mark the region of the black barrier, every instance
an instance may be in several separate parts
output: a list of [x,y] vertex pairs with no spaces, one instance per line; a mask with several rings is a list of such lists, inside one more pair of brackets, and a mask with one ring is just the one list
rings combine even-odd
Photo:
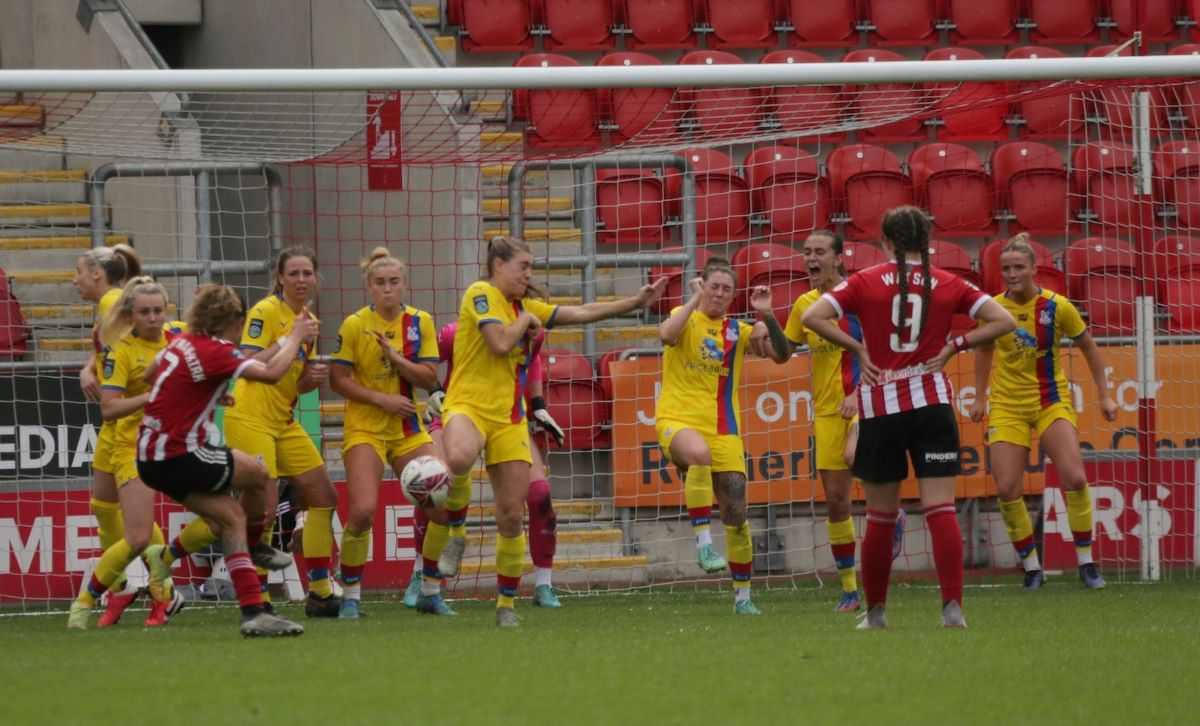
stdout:
[[77,364],[69,367],[0,371],[0,481],[8,483],[52,479],[89,479],[96,437],[102,422],[99,406],[86,401],[80,389]]

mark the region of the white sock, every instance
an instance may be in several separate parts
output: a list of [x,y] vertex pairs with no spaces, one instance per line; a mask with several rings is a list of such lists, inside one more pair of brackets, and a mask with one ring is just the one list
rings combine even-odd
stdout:
[[535,586],[539,587],[544,585],[547,586],[552,586],[552,572],[551,568],[545,568],[539,567],[535,569]]
[[343,600],[360,600],[361,586],[359,585],[343,585]]
[[1093,562],[1092,547],[1086,548],[1076,548],[1077,564],[1080,566],[1091,563]]
[[1024,570],[1028,572],[1042,569],[1039,557],[1035,548],[1035,550],[1023,560]]
[[431,596],[440,594],[440,581],[431,581],[423,577],[421,585],[421,596]]
[[745,601],[750,601],[751,589],[750,587],[739,587],[735,589],[735,603]]
[[695,534],[696,540],[696,547],[698,550],[706,546],[711,545],[712,542],[711,537],[711,530],[707,528],[699,530],[696,530]]

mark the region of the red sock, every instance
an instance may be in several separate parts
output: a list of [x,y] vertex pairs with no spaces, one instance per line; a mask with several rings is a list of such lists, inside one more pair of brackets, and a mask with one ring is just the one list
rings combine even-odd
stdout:
[[952,601],[962,603],[964,568],[963,562],[964,558],[962,538],[953,502],[932,506],[924,510],[925,523],[931,534],[934,559],[942,595],[943,604]]
[[892,566],[892,549],[897,517],[897,512],[886,513],[868,509],[866,532],[862,540],[861,549],[863,587],[866,597],[868,608],[878,605],[886,604]]
[[556,515],[553,509],[548,482],[545,479],[531,482],[527,499],[529,513],[528,540],[531,558],[536,568],[552,568],[556,549]]
[[268,517],[264,516],[260,518],[247,518],[246,530],[248,546],[252,548],[262,542],[265,529],[269,521]]
[[239,604],[242,608],[243,614],[252,614],[261,611],[263,607],[260,591],[258,576],[247,552],[236,552],[225,556],[226,566],[234,586]]
[[415,507],[413,519],[414,537],[414,550],[419,556],[423,549],[423,545],[429,520],[427,513],[420,507]]

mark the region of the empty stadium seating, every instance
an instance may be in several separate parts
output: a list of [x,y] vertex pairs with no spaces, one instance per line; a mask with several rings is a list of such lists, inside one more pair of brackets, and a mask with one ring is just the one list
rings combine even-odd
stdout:
[[[937,105],[942,110],[936,134],[940,140],[981,141],[1007,140],[1009,134],[1007,118],[1009,112],[1007,102],[1008,84],[993,82],[968,82],[959,84],[926,84],[926,88],[944,95]],[[986,57],[971,48],[943,47],[930,50],[923,59],[927,61],[960,61],[981,60]]]
[[1099,8],[1100,0],[1027,0],[1029,16],[1035,26],[1030,32],[1031,39],[1036,43],[1052,45],[1080,45],[1096,42],[1100,37],[1097,25],[1100,13]]
[[596,169],[596,207],[597,219],[603,225],[596,234],[599,243],[660,245],[667,237],[667,209],[665,189],[662,177],[647,169]]
[[991,164],[1000,205],[1011,213],[1010,228],[1014,231],[1026,230],[1034,234],[1060,234],[1075,217],[1074,203],[1066,167],[1058,151],[1052,147],[1038,142],[1020,141],[999,145],[992,155]]
[[[814,131],[834,127],[843,122],[842,114],[844,104],[841,87],[833,85],[819,86],[773,86],[767,89],[767,95],[763,101],[763,113],[772,115],[784,131],[807,135]],[[760,63],[813,63],[824,61],[821,57],[809,51],[797,50],[778,50],[765,54]],[[845,132],[829,132],[811,137],[811,140],[827,143],[837,143],[844,140]]]
[[1138,194],[1135,156],[1131,146],[1117,142],[1092,142],[1076,147],[1072,159],[1074,188],[1086,197],[1085,203],[1090,213],[1090,221],[1105,226],[1119,226],[1138,225],[1149,221],[1149,201]]
[[1162,200],[1176,211],[1176,225],[1185,228],[1200,228],[1200,141],[1181,141],[1163,144],[1156,149],[1154,156],[1155,179]]
[[904,173],[899,161],[891,151],[885,148],[868,144],[855,144],[839,147],[829,154],[826,162],[832,194],[842,212],[850,219],[845,227],[846,235],[852,239],[879,239],[882,216],[887,210],[900,205],[912,203],[912,190],[908,176]]
[[[1082,133],[1084,116],[1083,99],[1079,94],[1061,93],[1052,95],[1036,95],[1018,100],[1012,105],[1012,112],[1023,122],[1018,127],[1018,135],[1031,138],[1064,139],[1069,136],[1076,137]],[[1067,56],[1062,51],[1047,47],[1021,47],[1009,51],[1004,57],[1011,59],[1061,58]],[[1019,91],[1030,91],[1044,87],[1043,83],[1022,83],[1017,85]]]
[[32,337],[32,331],[25,318],[18,302],[12,293],[7,273],[0,268],[0,359],[20,360],[28,351],[28,342]]
[[626,49],[635,50],[665,50],[694,48],[696,44],[695,26],[696,20],[692,0],[624,0],[623,17],[628,30],[625,40]]
[[1094,237],[1079,240],[1069,245],[1064,256],[1068,287],[1068,295],[1085,313],[1093,335],[1110,336],[1135,334],[1135,298],[1142,294],[1136,251],[1126,242],[1119,239]]
[[[970,255],[963,247],[947,241],[935,239],[930,242],[929,252],[930,264],[959,276],[975,285],[979,285],[979,274],[975,269]],[[952,324],[952,333],[956,335],[971,329],[976,326],[975,321],[969,316],[957,312],[953,317]]]
[[857,45],[859,41],[859,32],[856,27],[860,18],[858,0],[786,0],[786,17],[793,30],[788,33],[788,44],[800,48],[840,47]]
[[[985,246],[980,257],[980,270],[983,290],[990,294],[997,294],[1007,289],[1007,285],[1003,280],[1000,265],[1002,248],[1007,244],[1007,240],[998,240]],[[1035,280],[1040,287],[1067,295],[1066,278],[1062,271],[1056,266],[1052,255],[1046,247],[1038,242],[1031,240],[1027,243],[1033,248],[1037,261],[1037,268],[1035,272]]]
[[991,177],[985,172],[977,153],[971,148],[957,144],[935,143],[917,147],[907,159],[917,200],[931,214],[937,234],[981,236],[995,232],[992,206],[994,197]]
[[[1140,29],[1143,43],[1155,43],[1172,42],[1179,38],[1179,28],[1175,21],[1182,11],[1177,0],[1107,0],[1109,14],[1116,26],[1110,30],[1110,40],[1122,42],[1132,36],[1134,31]],[[1134,23],[1134,16],[1138,9],[1138,4],[1142,2],[1137,24]],[[1192,15],[1193,21],[1197,17]]]
[[746,182],[736,171],[729,157],[722,152],[712,149],[691,149],[679,153],[688,161],[695,176],[696,232],[700,244],[748,239],[750,232],[750,193]]
[[875,45],[910,46],[923,46],[936,44],[939,40],[936,25],[939,18],[940,0],[865,0],[864,5],[868,19],[874,27],[869,36],[871,43]]
[[[1100,129],[1106,138],[1131,139],[1135,133],[1134,117],[1137,100],[1134,96],[1134,88],[1122,85],[1096,88],[1088,93],[1087,109],[1089,117],[1098,119],[1101,123]],[[1152,135],[1157,136],[1168,131],[1167,106],[1162,87],[1152,86],[1145,89],[1149,102],[1149,126]],[[1087,51],[1086,57],[1106,57],[1119,46],[1102,44]],[[1118,55],[1131,56],[1131,49],[1127,46]]]
[[829,224],[829,195],[828,182],[819,174],[818,161],[814,155],[791,146],[774,145],[756,149],[748,154],[744,162],[745,177],[751,189],[752,211],[763,216],[768,223],[764,236],[773,241],[798,240],[814,229]]
[[1158,240],[1154,245],[1155,276],[1157,283],[1157,300],[1167,313],[1166,330],[1171,333],[1200,333],[1200,239],[1186,236],[1169,236]]
[[[756,132],[761,121],[760,108],[762,98],[758,89],[752,88],[690,88],[680,90],[680,101],[689,109],[694,133],[701,134],[708,138],[731,138],[742,137]],[[718,50],[691,51],[679,59],[679,65],[741,64],[743,60],[731,53]]]
[[768,48],[778,45],[778,36],[775,30],[775,0],[739,0],[733,3],[726,0],[705,0],[704,4],[706,21],[711,30],[707,40],[708,46],[712,48]]
[[[597,122],[595,93],[588,89],[532,89],[514,91],[513,113],[515,119],[526,121],[525,144],[531,147],[556,147],[589,148],[599,146],[601,139]],[[520,67],[572,67],[580,64],[572,58],[554,53],[535,53],[522,56],[513,65]]]
[[[910,115],[924,109],[926,105],[922,91],[914,84],[879,84],[868,88],[860,86],[846,86],[844,90],[847,112],[858,117],[859,121],[869,123],[901,116],[908,116],[897,121],[869,127],[860,131],[860,138],[866,141],[879,142],[915,141],[927,139],[927,134],[923,121]],[[884,49],[861,49],[851,51],[844,56],[841,62],[891,62],[904,60],[898,53]]]
[[588,359],[569,349],[556,348],[547,351],[547,365],[548,381],[545,393],[547,409],[564,431],[565,437],[563,448],[581,450],[607,447],[607,432],[603,429],[611,420],[611,401],[604,394],[594,376],[594,372]]
[[885,262],[889,259],[878,245],[874,243],[853,242],[849,241],[844,243],[842,256],[843,266],[848,274],[853,274],[867,268]]
[[[617,88],[613,89],[597,89],[596,94],[599,113],[603,123],[610,131],[614,145],[622,144],[634,137],[639,137],[639,142],[650,143],[670,143],[676,141],[679,135],[676,127],[682,113],[675,102],[675,91],[668,88]],[[596,62],[597,66],[661,65],[661,61],[654,56],[639,52],[617,52],[604,55]]]
[[951,37],[952,42],[965,45],[1009,45],[1015,42],[1019,36],[1016,24],[1021,11],[1018,0],[947,0],[946,7],[948,17],[953,26]]
[[463,50],[482,52],[525,51],[533,48],[528,0],[450,0],[458,5],[457,13],[461,26]]
[[532,0],[542,5],[542,19],[547,31],[542,43],[547,50],[570,51],[606,50],[614,46],[612,6],[610,0]]
[[787,245],[768,243],[759,243],[742,246],[734,254],[731,263],[739,278],[739,295],[733,309],[735,313],[751,311],[749,300],[752,289],[759,285],[769,286],[772,292],[772,308],[781,325],[785,324],[790,310],[795,299],[809,290],[807,265],[801,252]]

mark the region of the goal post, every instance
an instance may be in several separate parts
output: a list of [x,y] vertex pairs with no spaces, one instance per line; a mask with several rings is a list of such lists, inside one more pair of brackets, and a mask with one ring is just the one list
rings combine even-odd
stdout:
[[[17,302],[0,333],[27,325],[34,337],[8,348],[0,370],[0,602],[33,608],[72,596],[97,551],[87,506],[90,456],[100,415],[79,394],[76,373],[87,350],[92,310],[70,287],[76,258],[93,245],[131,242],[183,310],[199,277],[236,285],[252,302],[270,293],[269,258],[282,247],[301,244],[316,249],[323,281],[313,304],[323,323],[320,351],[331,352],[341,320],[369,302],[357,264],[376,246],[386,246],[409,266],[408,301],[443,324],[455,321],[462,291],[480,275],[488,238],[502,233],[525,238],[536,253],[536,280],[559,305],[614,299],[666,274],[668,298],[650,310],[585,327],[549,331],[545,397],[568,442],[548,452],[549,479],[558,513],[556,583],[572,591],[708,587],[720,581],[698,570],[678,473],[658,447],[653,425],[661,363],[656,327],[683,296],[688,278],[713,254],[731,259],[743,285],[768,284],[780,317],[810,282],[799,248],[811,230],[832,228],[846,239],[845,265],[852,273],[880,260],[878,218],[891,205],[915,202],[933,216],[936,263],[999,293],[994,243],[1025,230],[1045,249],[1038,280],[1077,302],[1098,341],[1119,419],[1104,422],[1084,358],[1072,348],[1067,363],[1095,503],[1097,556],[1112,577],[1151,580],[1194,571],[1199,551],[1195,346],[1200,337],[1200,57],[1161,57],[841,63],[779,62],[641,66],[421,69],[0,71],[0,103],[31,109],[23,122],[0,124],[0,261]],[[748,361],[740,390],[756,580],[790,588],[837,581],[826,529],[825,498],[814,463],[813,405],[806,352],[784,364]],[[971,357],[951,363],[962,435],[961,513],[970,565],[992,576],[1017,563],[995,506],[982,427],[964,415],[975,396]],[[414,554],[412,511],[394,485],[384,485],[365,584],[380,591],[404,587]],[[1036,444],[1027,468],[1027,493],[1039,500],[1044,558],[1051,569],[1074,569],[1064,499]],[[470,512],[471,539],[456,595],[493,589],[491,493],[480,470]],[[319,418],[323,453],[334,480],[344,478],[340,452],[343,405],[324,389],[304,413]],[[897,569],[919,576],[933,565],[913,482],[903,488],[911,529]],[[151,94],[186,94],[186,103],[166,114]],[[185,519],[176,507],[163,508],[164,529],[173,535]],[[196,559],[186,574],[201,583],[210,563]],[[863,534],[861,488],[855,487],[856,532]],[[743,292],[731,314],[749,314]]]

